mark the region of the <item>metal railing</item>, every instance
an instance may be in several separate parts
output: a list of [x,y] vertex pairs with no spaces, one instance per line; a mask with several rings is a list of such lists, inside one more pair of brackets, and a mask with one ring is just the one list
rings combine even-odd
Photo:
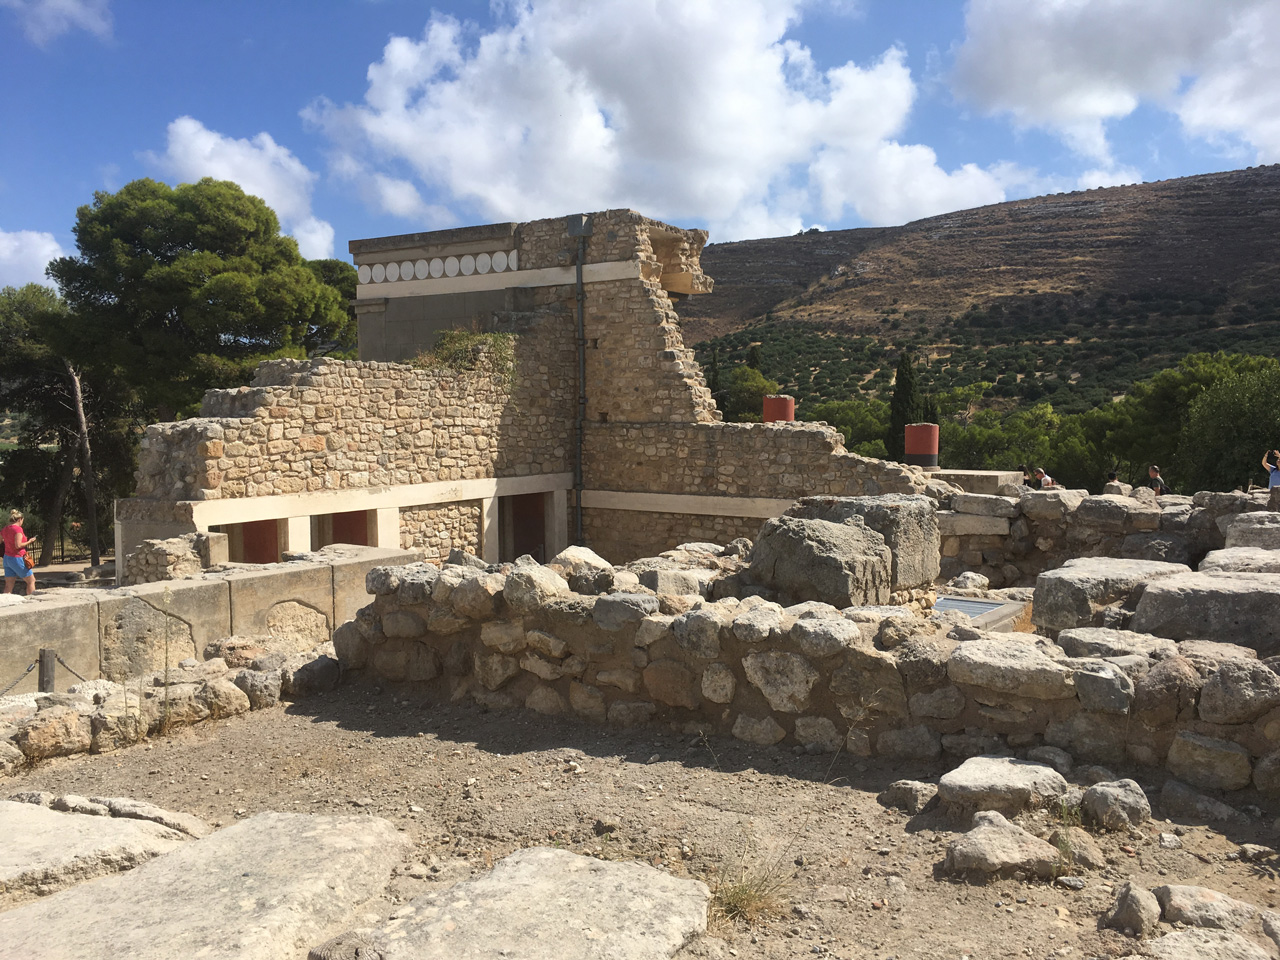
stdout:
[[55,664],[59,664],[81,682],[87,682],[85,678],[69,665],[53,648],[40,648],[38,655],[38,659],[29,664],[19,675],[0,692],[0,697],[5,696],[38,666],[38,693],[56,693]]

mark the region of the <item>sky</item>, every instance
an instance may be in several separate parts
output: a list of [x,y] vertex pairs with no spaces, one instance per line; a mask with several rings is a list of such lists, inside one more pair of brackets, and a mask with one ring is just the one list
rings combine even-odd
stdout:
[[73,254],[76,208],[141,176],[176,185],[208,176],[232,180],[269,203],[306,258],[347,257],[347,240],[622,207],[682,226],[707,228],[713,242],[849,227],[886,225],[1027,196],[1280,162],[1280,0],[454,0],[0,0],[0,285],[42,282],[49,258]]

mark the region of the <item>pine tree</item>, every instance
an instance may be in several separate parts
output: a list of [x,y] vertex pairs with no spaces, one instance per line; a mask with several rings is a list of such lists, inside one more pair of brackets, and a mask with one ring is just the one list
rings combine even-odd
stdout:
[[763,373],[763,363],[761,351],[759,344],[753,344],[749,349],[746,365]]

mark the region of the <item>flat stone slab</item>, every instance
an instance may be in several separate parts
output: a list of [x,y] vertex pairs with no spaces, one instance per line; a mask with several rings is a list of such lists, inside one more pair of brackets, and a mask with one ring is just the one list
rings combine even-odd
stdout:
[[1280,651],[1280,619],[1275,614],[1280,608],[1280,574],[1254,573],[1186,573],[1147,583],[1129,625],[1133,631],[1150,633],[1179,641],[1190,640],[1228,641],[1246,644],[1266,657]]
[[1258,548],[1270,550],[1280,550],[1280,514],[1267,511],[1244,513],[1234,517],[1227,523],[1225,531],[1225,548]]
[[1280,573],[1280,550],[1255,547],[1234,547],[1212,551],[1207,554],[1198,567],[1198,572],[1243,573]]
[[1137,655],[1162,660],[1178,653],[1175,641],[1153,635],[1102,627],[1080,627],[1061,631],[1056,641],[1071,657],[1115,657]]
[[[392,869],[409,853],[411,841],[386,820],[368,817],[329,817],[265,812],[200,840],[189,841],[123,875],[108,876],[0,914],[0,943],[6,956],[35,960],[117,960],[170,960],[175,957],[198,957],[202,960],[271,960],[298,955],[339,924],[347,922],[352,909],[384,890]],[[112,819],[108,823],[148,828],[147,822]]]
[[33,803],[0,801],[0,906],[51,893],[85,880],[130,869],[178,847],[187,839],[183,834],[153,822],[58,812]]
[[[1033,621],[1037,626],[1057,630],[1100,625],[1095,622],[1101,608],[1125,600],[1139,585],[1191,572],[1188,566],[1157,561],[1133,560],[1095,557],[1068,560],[1062,567],[1042,573],[1037,577],[1034,596]],[[1164,634],[1131,624],[1134,630]]]
[[679,879],[642,864],[603,861],[550,848],[521,849],[498,863],[489,874],[416,899],[381,929],[351,931],[311,951],[312,960],[369,955],[388,960],[451,960],[474,957],[518,957],[524,960],[655,960],[669,957],[705,929],[710,892],[700,881]]
[[940,801],[950,807],[966,811],[996,810],[1010,816],[1032,807],[1040,806],[1065,794],[1070,787],[1060,773],[1046,765],[1004,757],[979,756],[971,758],[941,777],[937,792]]
[[1189,929],[1173,932],[1143,944],[1143,956],[1160,960],[1270,960],[1271,954],[1260,946],[1234,933],[1200,929]]

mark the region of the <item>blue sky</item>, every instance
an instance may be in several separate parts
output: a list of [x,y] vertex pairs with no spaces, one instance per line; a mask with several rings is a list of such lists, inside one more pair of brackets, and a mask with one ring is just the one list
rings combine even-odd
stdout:
[[197,0],[0,0],[0,285],[41,280],[48,258],[72,252],[76,207],[143,175],[175,184],[209,176],[235,180],[271,204],[306,256],[345,256],[347,239],[624,206],[685,226],[704,226],[716,241],[785,234],[816,225],[828,228],[886,224],[1041,193],[1173,177],[1280,160],[1280,0],[510,0],[440,3],[397,0]]

